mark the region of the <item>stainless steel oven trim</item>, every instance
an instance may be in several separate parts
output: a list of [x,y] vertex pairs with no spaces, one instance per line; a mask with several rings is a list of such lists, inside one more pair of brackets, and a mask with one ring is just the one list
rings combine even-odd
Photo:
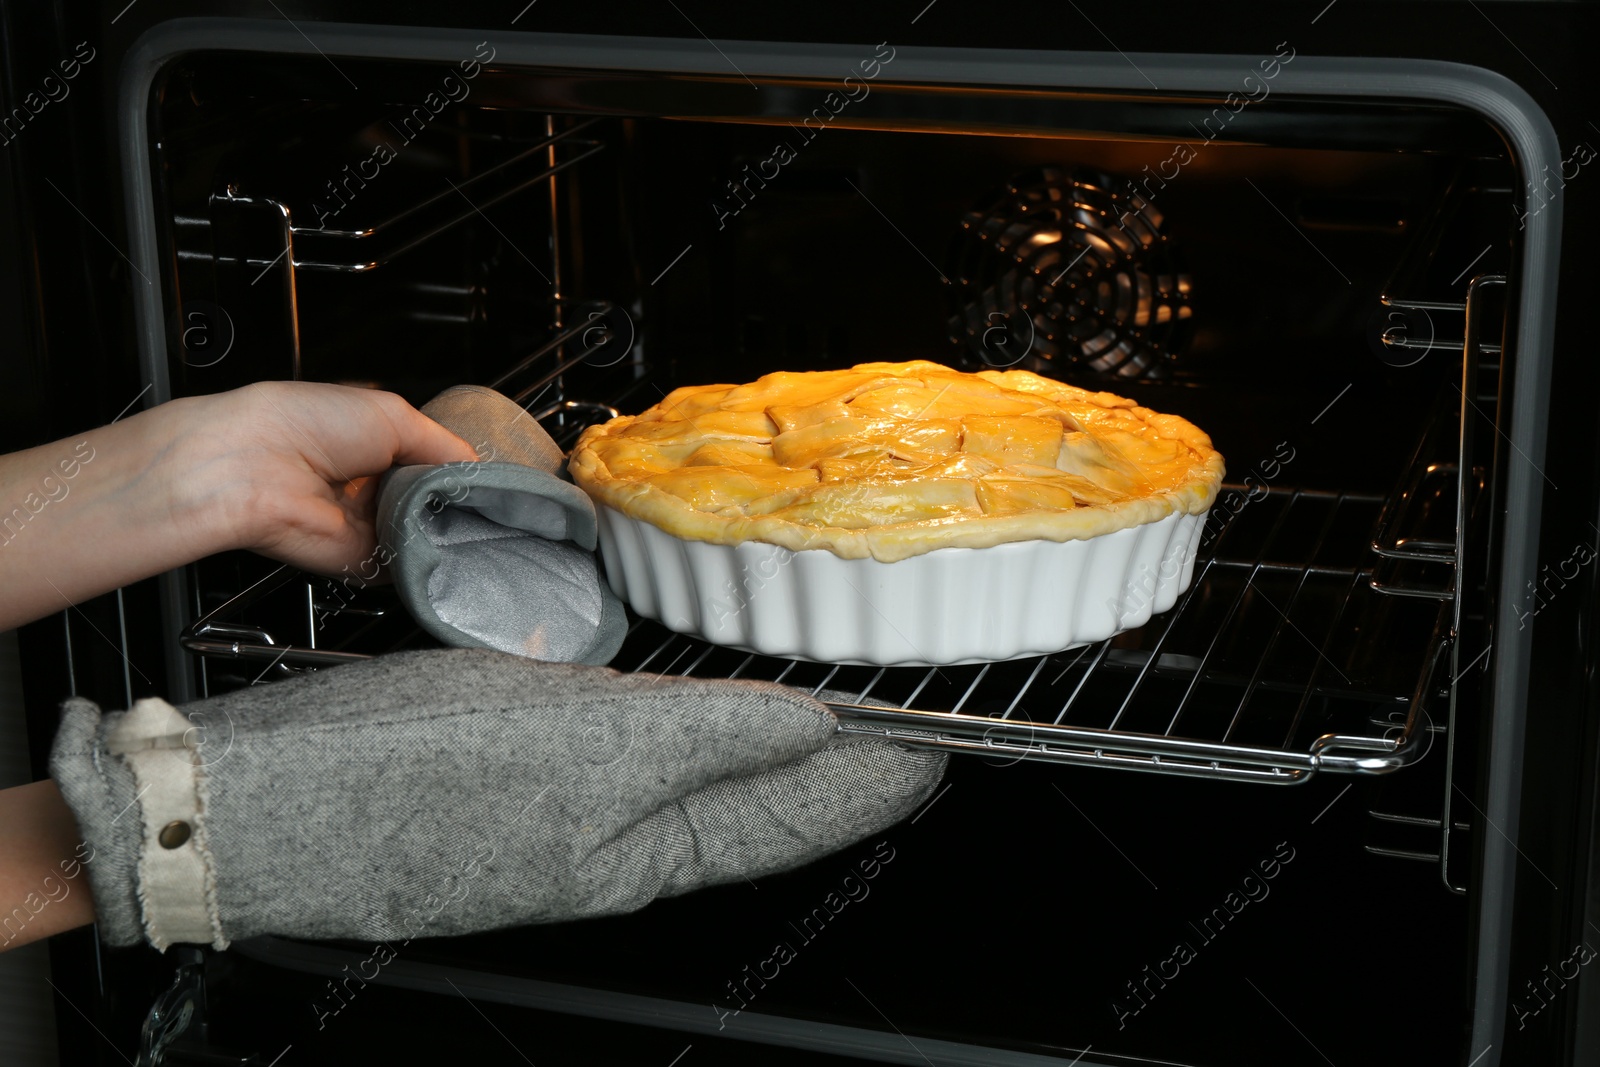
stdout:
[[[1115,1061],[1092,1055],[1089,1049],[1062,1048],[1060,1057],[1019,1050],[976,1045],[918,1035],[914,1041],[896,1032],[799,1019],[751,1010],[721,1014],[715,1006],[587,987],[560,984],[511,975],[481,973],[440,964],[396,958],[370,981],[379,984],[631,1024],[806,1050],[915,1067],[932,1062],[948,1067],[1058,1067],[1069,1062],[1080,1067],[1111,1067]],[[275,937],[260,937],[236,943],[234,951],[267,964],[335,978],[363,960],[362,952],[337,945],[318,945]],[[1157,1061],[1140,1060],[1153,1067]]]
[[[1526,709],[1521,703],[1528,681],[1533,633],[1514,627],[1517,598],[1536,573],[1544,477],[1528,458],[1544,454],[1563,206],[1557,198],[1528,217],[1512,282],[1517,327],[1507,342],[1517,357],[1508,438],[1517,454],[1504,474],[1507,523],[1503,536],[1491,688],[1493,706],[1484,817],[1499,833],[1485,835],[1485,862],[1479,886],[1478,947],[1471,1048],[1485,1066],[1498,1063],[1509,1004],[1509,959]],[[230,18],[174,19],[150,28],[130,48],[120,69],[118,130],[132,258],[147,278],[167,277],[161,268],[148,133],[152,89],[165,64],[189,52],[224,50],[455,62],[487,35],[481,30],[312,23],[317,44],[287,21]],[[1484,118],[1502,135],[1523,175],[1560,167],[1560,144],[1550,120],[1527,91],[1497,72],[1441,61],[1304,55],[1280,71],[1279,91],[1306,96],[1419,100],[1462,107]],[[896,53],[896,81],[965,85],[1005,85],[1144,93],[1158,77],[1163,91],[1226,94],[1256,60],[1248,56],[905,47]],[[712,50],[701,40],[496,32],[496,61],[504,66],[659,72],[667,74],[725,74],[729,64],[758,77],[827,78],[858,60],[858,46],[727,41]],[[152,404],[169,399],[166,297],[152,281],[134,293],[142,375]],[[182,629],[190,597],[185,573],[175,571],[162,579],[163,627],[174,636]],[[193,697],[183,651],[175,640],[167,646],[170,698],[180,702]]]

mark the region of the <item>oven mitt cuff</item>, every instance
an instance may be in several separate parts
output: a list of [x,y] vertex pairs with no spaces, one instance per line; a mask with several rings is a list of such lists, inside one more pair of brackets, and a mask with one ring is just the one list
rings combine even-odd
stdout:
[[100,937],[111,946],[132,945],[142,940],[141,905],[138,898],[139,822],[141,815],[137,805],[128,806],[138,793],[132,770],[123,760],[109,756],[104,735],[116,716],[101,717],[99,706],[83,698],[66,700],[51,756],[51,775],[74,814],[83,840],[76,849],[70,877],[88,871]]
[[111,944],[227,943],[262,934],[397,941],[633,911],[660,896],[792,868],[872,835],[911,813],[933,792],[944,769],[944,757],[836,734],[836,720],[823,704],[798,691],[770,683],[619,674],[608,669],[540,662],[488,650],[448,649],[397,654],[244,689],[175,710],[160,700],[141,700],[131,712],[103,714],[88,700],[68,701],[51,768],[85,838],[102,937]]
[[487,387],[459,386],[443,392],[420,410],[475,446],[481,462],[397,468],[384,476],[379,495],[378,524],[383,551],[402,602],[421,626],[447,645],[490,648],[543,660],[604,664],[615,655],[627,630],[624,607],[600,576],[596,555],[596,517],[591,499],[563,477],[564,456],[542,427],[518,405]]

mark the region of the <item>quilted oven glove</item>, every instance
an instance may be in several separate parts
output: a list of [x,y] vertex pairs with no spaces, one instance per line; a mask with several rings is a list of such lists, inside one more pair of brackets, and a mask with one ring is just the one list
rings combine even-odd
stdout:
[[585,493],[563,477],[565,458],[546,432],[518,405],[490,388],[459,385],[440,394],[420,410],[477,448],[481,462],[399,467],[386,474],[380,486],[377,529],[399,596],[419,625],[448,645],[497,649],[538,659],[604,665],[615,655],[627,631],[624,607],[600,576],[594,554],[597,524],[593,505]]
[[388,941],[628,912],[660,896],[791,868],[857,841],[903,818],[930,795],[944,771],[945,756],[837,734],[835,718],[821,702],[773,683],[619,674],[607,669],[544,663],[487,650],[446,649],[397,654],[242,690],[175,709],[159,699],[140,700],[130,712],[106,714],[81,697],[66,702],[51,769],[92,852],[88,863],[102,937],[112,945],[228,942],[261,934]]

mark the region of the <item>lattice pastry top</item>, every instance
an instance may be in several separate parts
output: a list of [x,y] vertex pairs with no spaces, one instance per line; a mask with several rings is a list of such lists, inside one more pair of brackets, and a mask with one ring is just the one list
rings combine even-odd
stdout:
[[927,361],[861,364],[843,371],[775,372],[746,385],[684,386],[639,416],[622,416],[584,432],[569,462],[573,477],[595,500],[684,539],[729,544],[760,540],[794,550],[827,549],[842,557],[893,561],[946,547],[982,548],[1013,541],[1085,539],[1157,520],[1173,512],[1204,513],[1216,498],[1225,466],[1206,434],[1183,418],[1158,413],[1110,393],[1088,391],[1021,370],[964,373]]

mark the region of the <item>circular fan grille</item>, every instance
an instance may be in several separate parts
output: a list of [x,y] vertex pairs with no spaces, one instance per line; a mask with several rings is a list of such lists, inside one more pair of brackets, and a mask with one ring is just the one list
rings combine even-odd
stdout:
[[1072,363],[1110,377],[1160,377],[1187,338],[1191,317],[1190,284],[1164,231],[1161,213],[1123,182],[1124,192],[1115,191],[1112,177],[1099,172],[1042,167],[1017,175],[991,207],[966,214],[955,243],[954,312],[950,321],[952,340],[985,365],[1048,371]]

